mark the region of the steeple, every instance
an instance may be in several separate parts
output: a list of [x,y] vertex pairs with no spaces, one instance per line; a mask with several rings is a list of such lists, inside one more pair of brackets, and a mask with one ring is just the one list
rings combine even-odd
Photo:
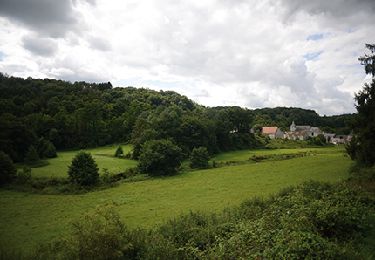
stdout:
[[294,120],[293,120],[291,125],[290,126],[290,131],[293,132],[296,130],[296,126]]

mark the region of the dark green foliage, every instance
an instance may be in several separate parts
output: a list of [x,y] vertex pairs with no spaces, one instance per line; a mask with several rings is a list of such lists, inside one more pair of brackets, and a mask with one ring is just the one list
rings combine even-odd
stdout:
[[37,149],[39,154],[40,158],[53,158],[57,157],[56,149],[52,142],[43,138],[41,138],[38,143]]
[[346,151],[352,160],[356,160],[357,156],[358,148],[358,144],[357,137],[355,136],[353,136],[349,143],[348,142],[345,146]]
[[351,157],[355,159],[360,163],[370,166],[375,164],[375,115],[375,77],[374,79],[375,71],[375,64],[374,66],[375,58],[375,45],[371,45],[367,44],[366,46],[372,53],[359,58],[364,66],[365,64],[366,73],[372,74],[373,78],[370,84],[366,83],[363,89],[355,95],[356,106],[358,113],[354,125],[354,129],[356,137],[347,147],[347,150]]
[[126,259],[362,259],[356,241],[360,241],[361,237],[369,227],[371,218],[375,214],[374,205],[375,201],[359,190],[344,184],[324,184],[316,182],[310,182],[299,186],[286,189],[267,200],[256,198],[246,201],[239,207],[226,210],[219,214],[205,214],[192,212],[169,221],[157,228],[149,231],[143,230],[126,230],[114,211],[101,209],[98,213],[87,215],[73,225],[73,232],[71,236],[53,243],[39,250],[36,257],[63,256],[67,258],[83,259],[90,258],[97,259],[122,257]]
[[30,146],[28,149],[28,150],[25,157],[25,162],[30,165],[32,165],[38,163],[40,160],[39,154],[34,146]]
[[84,186],[94,185],[98,183],[99,177],[99,173],[97,165],[90,153],[83,152],[79,152],[73,159],[68,171],[69,178],[72,183]]
[[208,162],[210,157],[208,151],[206,147],[199,147],[193,149],[190,156],[190,167],[193,168],[207,168],[208,166]]
[[169,140],[152,140],[148,141],[143,145],[139,159],[139,163],[138,168],[142,173],[146,173],[157,176],[175,174],[180,166],[182,158],[182,152],[180,148],[174,144]]
[[114,156],[117,157],[123,157],[124,155],[123,150],[121,146],[120,146],[116,149],[115,154]]
[[[346,115],[327,117],[321,117],[313,111],[297,108],[269,108],[253,110],[239,107],[215,107],[211,108],[200,106],[187,98],[171,91],[155,91],[147,89],[129,87],[125,88],[114,88],[108,83],[65,82],[60,80],[44,79],[24,79],[0,75],[0,104],[2,108],[0,112],[0,150],[6,151],[15,163],[23,161],[29,145],[36,145],[41,158],[49,158],[55,156],[53,146],[59,149],[92,147],[112,143],[131,142],[134,146],[133,158],[137,159],[140,155],[141,147],[146,141],[156,139],[170,139],[182,149],[185,158],[190,154],[193,148],[203,146],[208,148],[210,154],[230,150],[254,148],[265,144],[249,133],[251,126],[275,125],[287,129],[293,120],[301,124],[308,124],[316,126],[324,126],[327,130],[347,135],[351,130],[349,126],[353,115]],[[39,146],[44,147],[46,141],[51,142],[54,146],[49,145],[46,153]],[[42,144],[38,144],[40,140],[44,140]]]
[[31,168],[29,167],[23,167],[23,169],[17,171],[17,183],[22,184],[28,183],[31,179]]
[[47,144],[46,148],[43,153],[43,156],[47,158],[53,158],[57,157],[56,149],[52,142],[48,141]]
[[100,177],[103,184],[107,185],[113,183],[115,180],[114,174],[111,173],[107,170],[109,169],[103,168],[103,172],[101,176]]
[[16,169],[10,157],[5,153],[1,151],[0,152],[0,185],[8,183],[12,181],[16,176]]
[[[35,134],[25,122],[20,118],[12,114],[8,113],[4,113],[3,110],[0,110],[0,150],[7,151],[7,153],[11,158],[15,162],[19,162],[23,161],[26,153],[29,147],[36,142]],[[4,93],[0,90],[0,96]]]
[[364,65],[366,74],[371,74],[374,78],[375,76],[375,54],[374,56],[375,50],[375,44],[365,44],[366,47],[369,51],[370,49],[371,54],[366,54],[358,59],[361,61],[361,64]]
[[39,247],[35,254],[34,259],[119,259],[124,256],[124,252],[131,248],[131,244],[126,242],[127,231],[118,214],[111,205],[98,208],[93,213],[89,213],[83,216],[78,220],[73,223],[71,236],[65,239],[62,239],[53,243]]
[[308,143],[311,145],[322,146],[326,145],[326,140],[324,136],[325,135],[319,134],[318,136],[309,138]]

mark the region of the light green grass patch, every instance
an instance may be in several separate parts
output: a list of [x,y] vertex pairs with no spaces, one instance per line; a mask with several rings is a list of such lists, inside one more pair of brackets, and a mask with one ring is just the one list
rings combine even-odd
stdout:
[[69,230],[69,223],[86,211],[107,203],[114,202],[124,222],[131,227],[151,227],[173,217],[190,211],[217,212],[227,207],[238,205],[245,199],[256,196],[268,196],[287,186],[294,185],[310,180],[334,182],[346,179],[351,161],[341,153],[334,152],[327,154],[321,154],[281,161],[273,161],[194,171],[171,177],[149,179],[137,182],[123,183],[116,187],[80,195],[50,195],[30,194],[4,190],[0,190],[0,243],[6,241],[9,246],[21,250],[29,250],[38,243],[42,243],[59,236]]
[[[118,145],[110,145],[112,146],[107,146],[96,148],[81,150],[91,153],[97,164],[99,169],[100,173],[102,173],[104,168],[108,169],[112,173],[119,173],[123,171],[128,168],[134,167],[138,164],[136,161],[127,159],[119,158],[114,157],[115,150],[117,149]],[[68,151],[58,152],[58,157],[46,160],[50,163],[46,166],[36,168],[32,168],[32,177],[51,177],[66,178],[68,175],[68,167],[71,163],[73,158],[80,150],[76,150],[74,151]],[[131,145],[122,145],[124,154],[128,153],[131,149]],[[24,165],[20,165],[21,168]]]
[[236,162],[241,161],[245,161],[249,160],[252,156],[269,155],[291,154],[302,153],[316,153],[323,154],[340,153],[344,153],[344,148],[337,146],[332,147],[316,148],[296,148],[278,149],[274,149],[240,150],[223,153],[217,155],[212,158],[211,161],[222,162],[231,161]]

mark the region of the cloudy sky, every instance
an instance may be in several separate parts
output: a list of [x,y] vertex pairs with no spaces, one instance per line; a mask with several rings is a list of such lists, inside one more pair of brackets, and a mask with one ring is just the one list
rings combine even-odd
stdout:
[[283,106],[292,106],[315,109],[318,113],[329,115],[355,111],[353,96],[362,86],[366,76],[357,58],[365,52],[364,43],[375,43],[375,0],[369,0],[210,0],[86,0],[0,0],[0,71],[13,76],[40,78],[55,78],[73,81],[83,80],[93,82],[111,81],[114,86],[130,86],[177,91],[204,105],[237,105],[251,108]]

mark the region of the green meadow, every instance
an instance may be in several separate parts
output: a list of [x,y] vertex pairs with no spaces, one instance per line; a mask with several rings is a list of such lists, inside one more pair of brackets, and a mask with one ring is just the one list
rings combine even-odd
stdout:
[[[114,203],[124,222],[130,227],[152,228],[166,220],[190,211],[217,212],[227,207],[239,205],[243,200],[253,197],[267,197],[285,187],[301,183],[308,180],[335,182],[346,179],[351,162],[341,148],[330,147],[326,148],[312,148],[315,152],[308,156],[278,161],[266,161],[258,163],[236,165],[202,170],[188,171],[172,177],[152,178],[134,182],[124,182],[114,187],[78,195],[46,195],[26,193],[0,189],[0,243],[5,246],[23,251],[28,251],[38,244],[47,242],[69,231],[71,221],[80,217],[82,213],[92,210],[96,207],[108,203]],[[100,168],[107,168],[112,171],[136,165],[135,161],[114,158],[110,156],[114,153],[115,146],[89,150],[96,160]],[[48,166],[32,169],[32,176],[66,176],[67,165],[76,152],[60,152],[58,158],[50,160]],[[236,161],[246,160],[254,154],[288,154],[308,151],[304,149],[252,150],[237,151],[218,155],[213,159],[219,161]]]
[[[113,156],[118,145],[112,145],[110,146],[105,146],[97,148],[87,149],[81,151],[90,152],[97,163],[98,164],[99,172],[102,173],[104,168],[108,169],[110,172],[115,173],[123,172],[127,168],[135,167],[137,163],[136,161],[122,158],[120,159]],[[70,165],[73,158],[80,150],[75,150],[73,151],[67,151],[59,152],[57,158],[47,159],[48,165],[41,167],[36,168],[32,168],[32,177],[46,177],[65,178],[67,177],[68,167]],[[129,152],[132,146],[128,145],[123,145],[122,147],[125,154]],[[19,165],[20,168],[24,165]]]
[[339,146],[331,146],[333,147],[317,148],[297,148],[275,149],[268,149],[246,150],[241,150],[228,152],[219,154],[212,158],[212,162],[214,160],[218,162],[233,161],[235,162],[240,161],[244,161],[248,160],[253,156],[275,155],[286,154],[310,153],[320,153],[318,154],[326,153],[324,154],[331,153],[343,153],[343,148]]

